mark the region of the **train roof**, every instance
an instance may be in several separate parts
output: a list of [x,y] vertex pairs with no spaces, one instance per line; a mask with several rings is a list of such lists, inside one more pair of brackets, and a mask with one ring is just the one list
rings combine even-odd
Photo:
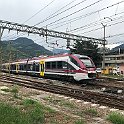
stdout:
[[[66,53],[64,54],[59,54],[51,56],[42,56],[30,58],[25,59],[21,59],[15,62],[11,62],[11,64],[21,63],[24,62],[28,62],[28,61],[32,63],[32,62],[36,61],[34,62],[37,62],[42,59],[56,58],[59,57],[72,56],[74,56],[80,58],[90,58],[88,56],[77,54],[70,54]],[[6,64],[8,64],[7,62]]]
[[84,55],[76,54],[72,54],[75,56],[79,58],[90,58],[88,56]]

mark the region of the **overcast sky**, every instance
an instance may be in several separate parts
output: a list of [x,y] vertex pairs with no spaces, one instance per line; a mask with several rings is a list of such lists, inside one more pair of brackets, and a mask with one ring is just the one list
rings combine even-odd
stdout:
[[[106,25],[106,37],[110,38],[106,38],[108,42],[109,46],[118,45],[121,43],[124,43],[124,1],[122,0],[0,0],[0,20],[2,20],[24,24],[30,25],[32,26],[41,22],[37,27],[46,27],[53,30],[65,32],[69,32],[75,34],[77,34],[89,37],[99,38],[103,38],[103,28],[102,24]],[[44,47],[48,49],[52,49],[51,46],[57,47],[56,45],[50,45],[50,43],[54,43],[57,41],[59,45],[58,47],[66,46],[66,41],[62,39],[48,37],[48,43],[45,42],[45,38],[35,35],[31,34],[29,37],[25,32],[25,34],[19,33],[18,37],[15,31],[11,31],[8,35],[8,32],[6,31],[5,30],[3,35],[2,40],[9,40],[18,38],[19,36],[23,37],[27,37],[33,40],[37,43],[44,46]],[[51,18],[46,21],[42,21],[52,15],[53,16],[52,14],[57,15],[53,18]],[[118,35],[118,34],[122,34],[123,35]]]

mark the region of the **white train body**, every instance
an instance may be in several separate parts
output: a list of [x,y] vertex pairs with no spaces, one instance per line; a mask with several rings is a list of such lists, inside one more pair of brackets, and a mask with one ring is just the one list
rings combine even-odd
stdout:
[[93,62],[89,57],[77,54],[62,54],[64,55],[60,55],[45,57],[22,60],[17,62],[9,63],[2,64],[2,70],[7,72],[9,71],[12,73],[17,73],[28,74],[35,75],[43,77],[60,78],[75,79],[73,80],[79,81],[87,79],[92,79],[96,78],[96,70],[95,66]]

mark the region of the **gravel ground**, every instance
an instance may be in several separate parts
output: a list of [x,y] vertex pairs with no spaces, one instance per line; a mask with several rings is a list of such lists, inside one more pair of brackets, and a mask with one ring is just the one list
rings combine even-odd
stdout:
[[[106,120],[107,115],[111,112],[114,111],[120,112],[120,113],[124,114],[124,111],[111,108],[105,106],[101,106],[97,104],[92,104],[92,103],[81,100],[78,100],[68,97],[57,94],[41,91],[34,89],[24,87],[20,86],[15,86],[11,84],[8,84],[0,82],[0,89],[4,86],[9,88],[10,89],[14,88],[12,87],[17,87],[19,92],[18,94],[22,99],[29,98],[36,100],[49,107],[57,111],[59,113],[52,117],[47,117],[46,122],[46,124],[52,124],[49,120],[50,118],[54,118],[58,122],[59,120],[59,124],[75,124],[75,121],[78,120],[83,119],[85,123],[86,124],[112,124]],[[13,94],[12,93],[4,92],[1,89],[0,91],[0,100],[1,102],[5,102],[15,106],[19,106],[21,101],[22,100],[18,99],[13,98]]]

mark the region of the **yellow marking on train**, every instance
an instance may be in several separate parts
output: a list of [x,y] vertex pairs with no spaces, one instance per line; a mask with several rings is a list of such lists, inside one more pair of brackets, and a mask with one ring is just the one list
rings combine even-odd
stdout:
[[16,73],[18,73],[19,69],[19,64],[17,62],[16,67]]
[[44,66],[45,62],[46,61],[42,60],[40,62],[40,76],[42,76],[43,78],[44,74]]

